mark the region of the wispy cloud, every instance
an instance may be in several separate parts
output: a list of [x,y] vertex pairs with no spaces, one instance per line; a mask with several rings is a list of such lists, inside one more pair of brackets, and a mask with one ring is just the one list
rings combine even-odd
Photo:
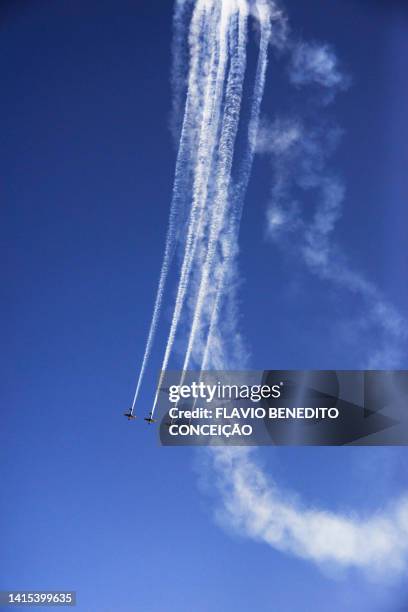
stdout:
[[376,346],[367,356],[361,366],[369,368],[391,368],[396,367],[408,340],[407,325],[403,318],[381,293],[378,287],[361,272],[353,267],[335,236],[336,225],[341,218],[347,195],[343,179],[330,168],[330,157],[341,140],[342,130],[326,121],[321,117],[313,124],[298,117],[284,117],[271,122],[263,121],[258,137],[257,152],[270,156],[273,170],[271,193],[266,215],[268,237],[283,250],[289,248],[292,255],[297,254],[311,272],[339,289],[359,296],[362,301],[358,314],[350,324],[348,330],[355,329],[357,343],[359,332],[370,328],[376,331]]
[[217,486],[222,502],[217,514],[218,520],[228,529],[233,529],[241,535],[268,544],[274,548],[326,566],[332,564],[344,568],[358,568],[369,572],[372,577],[386,577],[407,571],[408,564],[408,496],[381,509],[372,516],[357,515],[353,512],[338,514],[328,511],[306,506],[296,497],[280,489],[265,476],[265,472],[257,463],[254,451],[247,448],[228,448],[212,449],[210,456],[217,475]]
[[338,59],[335,53],[328,44],[298,42],[293,48],[289,69],[289,78],[292,84],[297,86],[310,85],[318,85],[332,92],[338,90],[347,88],[350,83],[350,78],[341,71]]
[[294,149],[301,141],[303,134],[303,127],[301,123],[295,119],[287,120],[278,119],[273,123],[268,122],[264,117],[259,128],[256,145],[256,149],[257,153],[268,153],[276,155],[286,155]]

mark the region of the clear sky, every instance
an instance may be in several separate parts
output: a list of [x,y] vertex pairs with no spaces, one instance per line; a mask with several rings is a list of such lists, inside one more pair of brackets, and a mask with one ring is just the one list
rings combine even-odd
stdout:
[[[77,589],[79,612],[175,612],[308,611],[403,612],[408,606],[406,581],[371,581],[360,573],[321,568],[225,531],[214,520],[215,499],[202,490],[202,468],[197,452],[188,448],[158,448],[154,430],[139,422],[129,423],[120,415],[129,406],[148,328],[162,255],[176,155],[169,130],[172,2],[147,0],[7,1],[0,7],[1,139],[0,159],[4,221],[2,225],[2,291],[6,308],[2,338],[2,426],[0,430],[0,477],[3,491],[0,515],[0,589]],[[403,2],[285,0],[294,35],[331,43],[353,83],[327,110],[329,119],[345,132],[330,162],[346,185],[347,195],[334,237],[356,269],[374,284],[402,315],[408,305],[407,267],[408,125],[406,119],[408,84],[406,74],[408,19]],[[256,369],[359,367],[379,340],[374,329],[346,334],[347,324],[363,314],[364,304],[311,274],[301,262],[293,261],[267,238],[265,215],[273,177],[269,160],[260,156],[255,162],[241,230],[241,325]],[[405,449],[270,449],[261,451],[274,479],[312,504],[330,509],[371,512],[406,489],[408,482]],[[276,58],[270,61],[263,110],[270,118],[292,105],[301,113],[302,99],[292,99],[285,88],[282,63]],[[142,417],[150,408],[171,306],[171,294],[137,409]],[[398,366],[408,368],[407,357]]]

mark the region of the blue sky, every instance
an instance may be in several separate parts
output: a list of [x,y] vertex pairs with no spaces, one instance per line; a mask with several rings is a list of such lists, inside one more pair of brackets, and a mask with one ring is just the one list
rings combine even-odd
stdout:
[[[371,581],[361,573],[316,566],[220,529],[212,517],[218,501],[211,484],[201,491],[202,464],[194,449],[158,448],[154,430],[124,420],[120,414],[128,407],[144,346],[162,256],[175,159],[169,127],[171,96],[169,81],[172,3],[116,1],[33,2],[7,2],[0,11],[2,94],[2,139],[3,199],[5,203],[3,283],[6,313],[3,335],[3,424],[0,435],[0,473],[4,491],[1,514],[0,589],[77,589],[80,612],[183,611],[258,611],[339,610],[394,612],[405,610],[408,594],[401,580]],[[401,4],[337,1],[328,9],[321,0],[304,4],[286,0],[294,36],[331,43],[353,83],[326,109],[328,120],[344,128],[344,136],[329,163],[343,178],[347,191],[343,214],[333,234],[354,267],[375,284],[402,314],[407,310],[406,270],[407,124],[405,117],[408,87],[403,60],[406,56],[408,19]],[[270,161],[261,155],[255,162],[241,230],[241,326],[251,351],[253,368],[358,367],[376,342],[376,330],[345,336],[348,322],[364,313],[364,303],[320,280],[268,240],[265,215],[273,177]],[[372,512],[404,491],[408,482],[405,449],[321,449],[268,449],[261,453],[276,482],[316,506],[338,511]],[[284,61],[271,60],[262,111],[273,119],[275,112],[304,109],[303,99],[287,90]],[[162,325],[142,392],[139,414],[149,410],[167,329]],[[168,298],[163,319],[168,324],[171,302]]]

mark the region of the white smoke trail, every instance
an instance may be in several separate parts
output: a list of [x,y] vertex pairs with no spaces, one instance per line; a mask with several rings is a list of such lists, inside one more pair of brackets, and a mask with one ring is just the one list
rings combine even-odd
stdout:
[[323,565],[334,564],[343,568],[354,567],[365,571],[373,578],[406,573],[408,568],[408,496],[402,497],[396,502],[389,504],[373,516],[357,516],[353,513],[336,513],[302,506],[298,500],[283,492],[267,479],[262,468],[257,464],[252,448],[212,448],[210,455],[218,479],[217,486],[221,496],[223,505],[218,516],[222,523],[243,535],[268,544],[274,548]]
[[246,63],[246,49],[248,6],[242,2],[238,4],[238,12],[236,16],[238,33],[237,41],[232,43],[232,55],[224,105],[225,109],[219,148],[219,155],[215,183],[215,196],[211,218],[206,258],[204,262],[190,334],[182,370],[187,370],[197,332],[201,323],[201,316],[209,288],[210,276],[214,271],[214,265],[216,261],[216,252],[220,237],[228,222],[226,218],[229,202],[229,193],[235,140],[237,135]]
[[[203,118],[196,163],[192,204],[183,260],[173,315],[162,366],[162,370],[153,406],[152,415],[155,411],[164,371],[166,370],[174,343],[186,296],[190,274],[198,242],[203,233],[206,224],[205,213],[212,159],[214,152],[219,125],[225,75],[228,58],[227,39],[232,12],[230,3],[222,2],[220,15],[208,1],[203,3],[213,9],[213,27],[210,34],[210,39],[213,43],[211,66],[215,66],[215,52],[218,45],[218,62],[214,82],[214,73],[211,69],[209,75],[203,74],[203,79],[206,79],[206,92],[204,103]],[[196,10],[200,10],[201,4],[200,0],[196,6]]]
[[176,244],[176,239],[180,209],[180,202],[182,201],[185,182],[185,166],[191,160],[191,156],[194,149],[191,145],[191,139],[202,110],[201,98],[200,94],[202,66],[200,64],[200,51],[202,47],[201,40],[209,40],[209,33],[204,32],[209,23],[203,18],[204,8],[199,4],[191,24],[190,33],[191,59],[191,65],[185,111],[176,165],[173,193],[163,259],[150,327],[135,392],[130,411],[133,414],[152,348],[158,325],[163,299],[165,287]]
[[186,93],[187,81],[186,65],[187,47],[187,35],[186,37],[188,13],[193,0],[176,0],[173,19],[172,65],[171,77],[172,87],[172,109],[171,126],[173,135],[175,142],[179,143],[183,115],[184,97]]
[[224,285],[228,274],[233,266],[235,252],[234,245],[239,229],[245,196],[251,172],[256,146],[259,122],[260,108],[264,90],[268,60],[268,48],[271,36],[271,5],[262,3],[258,8],[258,16],[261,27],[260,45],[255,79],[252,103],[248,128],[248,142],[241,169],[239,173],[240,181],[235,191],[233,205],[225,247],[225,259],[223,263],[210,320],[210,324],[201,365],[201,370],[207,370],[215,331],[219,320],[221,303],[225,293]]

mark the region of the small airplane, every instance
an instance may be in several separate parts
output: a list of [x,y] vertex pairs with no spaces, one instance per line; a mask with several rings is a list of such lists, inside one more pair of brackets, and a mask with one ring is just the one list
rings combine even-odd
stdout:
[[127,420],[132,420],[136,419],[136,415],[135,417],[131,411],[127,411],[129,412],[125,412],[124,415],[125,416],[129,419]]
[[153,415],[151,411],[148,416],[143,419],[149,424],[155,423],[156,421],[157,420],[153,419]]

